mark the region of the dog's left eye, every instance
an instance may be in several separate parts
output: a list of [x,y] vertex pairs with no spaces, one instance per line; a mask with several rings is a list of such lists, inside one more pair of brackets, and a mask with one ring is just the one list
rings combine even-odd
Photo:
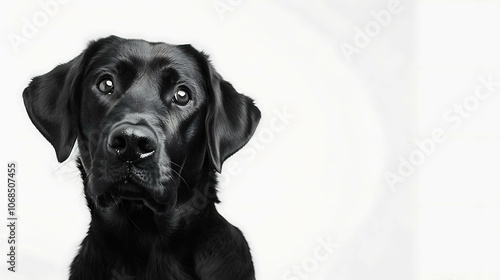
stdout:
[[174,95],[174,101],[178,104],[182,106],[186,105],[190,100],[190,96],[188,92],[184,90],[180,89],[181,90],[177,90]]
[[114,84],[112,80],[108,78],[106,78],[101,80],[100,80],[97,85],[99,91],[105,94],[110,94],[112,93],[114,88]]

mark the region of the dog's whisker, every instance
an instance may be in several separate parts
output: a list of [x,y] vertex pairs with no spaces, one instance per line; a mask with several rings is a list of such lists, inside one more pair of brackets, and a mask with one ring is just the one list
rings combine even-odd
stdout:
[[87,181],[90,177],[91,176],[94,174],[94,171],[90,171],[85,173],[86,177],[85,175],[84,181]]
[[74,158],[70,158],[72,159],[67,159],[67,160],[59,164],[59,166],[52,172],[55,173],[56,173],[61,169],[67,165],[71,162],[73,162]]
[[111,195],[112,198],[116,206],[119,206],[117,201],[116,200],[115,196],[113,195]]
[[123,210],[123,211],[128,219],[138,230],[142,232],[142,229],[132,220],[128,214],[128,211],[124,208],[123,204],[118,204],[116,201],[114,196],[112,194],[112,197],[116,205],[116,206],[120,207],[121,206]]
[[178,164],[173,161],[170,161],[172,164],[178,167],[179,167],[179,171],[178,172],[173,169],[171,169],[172,172],[179,176],[179,177],[184,183],[187,187],[189,190],[190,188],[190,187],[186,180],[181,176],[180,172],[182,172],[183,166],[182,166]]
[[178,175],[180,179],[184,182],[188,189],[190,189],[190,186],[189,185],[183,177],[176,171],[172,169],[170,170],[175,173],[177,175]]
[[170,161],[171,163],[180,168],[181,171],[182,169],[184,167],[172,161]]

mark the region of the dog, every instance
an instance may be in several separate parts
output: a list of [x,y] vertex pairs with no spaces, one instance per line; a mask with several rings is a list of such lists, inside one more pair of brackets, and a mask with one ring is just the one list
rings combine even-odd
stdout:
[[240,230],[226,221],[217,211],[215,204],[219,202],[216,192],[217,176],[225,160],[244,146],[252,136],[262,115],[251,98],[239,93],[215,70],[206,54],[198,51],[190,45],[173,45],[111,36],[90,42],[87,48],[75,58],[32,80],[22,94],[28,115],[34,125],[53,146],[59,162],[66,161],[76,143],[78,147],[77,163],[83,180],[85,195],[91,216],[89,229],[70,268],[70,280],[94,280],[145,279],[194,280],[255,279],[254,268],[248,244]]

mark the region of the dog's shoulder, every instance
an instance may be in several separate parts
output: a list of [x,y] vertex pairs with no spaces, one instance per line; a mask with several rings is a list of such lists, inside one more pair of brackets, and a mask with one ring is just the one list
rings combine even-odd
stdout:
[[240,230],[231,224],[214,209],[210,217],[200,232],[200,237],[196,247],[195,261],[197,274],[201,276],[203,280],[220,279],[254,279],[254,269],[248,244]]

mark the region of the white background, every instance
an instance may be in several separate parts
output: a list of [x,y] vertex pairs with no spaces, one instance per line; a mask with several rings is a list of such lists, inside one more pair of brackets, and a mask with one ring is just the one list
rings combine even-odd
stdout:
[[[47,12],[39,1],[12,1],[1,9],[1,123],[2,127],[1,164],[5,166],[0,198],[0,279],[67,279],[69,265],[88,227],[89,216],[73,157],[62,165],[58,163],[52,148],[29,121],[20,95],[33,76],[42,74],[78,55],[90,40],[111,35],[174,43],[190,43],[209,54],[217,70],[240,91],[254,98],[263,115],[258,131],[244,150],[227,161],[221,177],[219,209],[227,219],[243,231],[251,247],[258,279],[383,279],[500,280],[500,86],[493,87],[490,95],[480,100],[474,97],[475,90],[481,87],[481,79],[500,81],[500,1],[392,1],[388,0],[354,1],[250,1],[244,0],[200,1],[95,1],[61,0]],[[18,163],[18,244],[16,273],[7,272],[7,219],[6,163],[12,160]],[[401,175],[398,168],[413,155],[422,154],[417,143],[425,143],[435,129],[442,131],[443,139],[393,188],[386,178],[387,174]],[[382,26],[374,17],[392,5],[399,8]],[[459,121],[445,118],[457,115],[453,110],[466,100],[469,109]],[[348,56],[341,49],[347,44],[358,49]],[[334,250],[325,251],[321,244],[328,241],[336,244]],[[362,45],[359,40],[367,27],[370,34]],[[16,45],[11,39],[25,38]]]

